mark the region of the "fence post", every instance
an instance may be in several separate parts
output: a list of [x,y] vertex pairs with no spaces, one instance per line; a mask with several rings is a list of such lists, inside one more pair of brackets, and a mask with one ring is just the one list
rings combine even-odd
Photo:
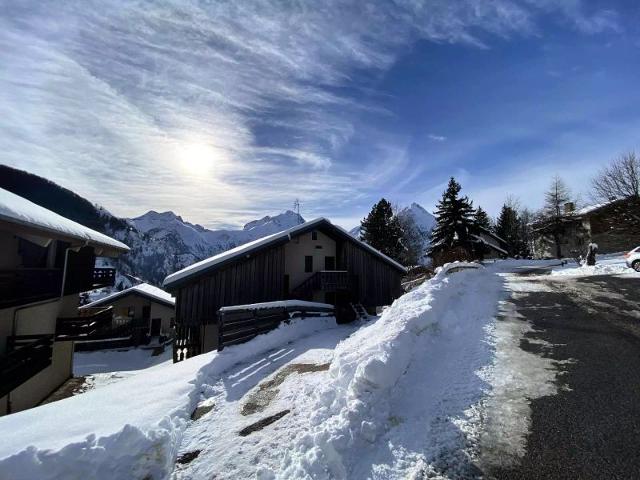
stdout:
[[223,350],[224,346],[223,339],[224,317],[224,312],[218,310],[217,314],[218,332],[218,344],[217,349],[219,352]]

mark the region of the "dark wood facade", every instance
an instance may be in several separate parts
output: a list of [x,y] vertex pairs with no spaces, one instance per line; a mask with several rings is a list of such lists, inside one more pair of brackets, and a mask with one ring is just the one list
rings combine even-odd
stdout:
[[253,254],[248,258],[242,258],[217,270],[194,279],[190,282],[181,286],[175,291],[176,301],[176,324],[182,326],[194,326],[213,323],[217,322],[217,313],[220,307],[227,306],[281,300],[285,298],[286,294],[284,286],[284,247],[281,245],[264,251]]
[[308,229],[301,228],[270,243],[228,258],[222,263],[174,282],[165,283],[166,288],[176,296],[176,332],[187,331],[194,342],[187,342],[189,347],[198,350],[196,343],[205,344],[203,331],[195,332],[193,328],[217,324],[218,310],[222,307],[290,299],[312,300],[301,293],[300,285],[290,285],[285,267],[286,245],[297,237],[315,230],[320,231],[336,243],[335,270],[342,272],[349,278],[349,282],[319,282],[323,287],[319,290],[327,290],[326,302],[361,304],[372,311],[378,306],[388,305],[402,294],[401,279],[405,272],[404,268],[363,244],[329,222],[312,222]]

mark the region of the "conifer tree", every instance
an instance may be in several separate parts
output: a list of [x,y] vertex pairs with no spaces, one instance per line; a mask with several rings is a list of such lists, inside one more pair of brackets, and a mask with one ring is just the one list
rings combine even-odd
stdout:
[[366,218],[361,221],[361,239],[368,244],[390,257],[399,261],[403,250],[402,240],[403,232],[398,218],[394,215],[392,205],[384,198],[374,205],[371,211]]
[[473,253],[474,247],[471,237],[475,228],[474,210],[471,201],[466,197],[459,197],[461,186],[453,177],[451,177],[447,188],[437,206],[436,212],[436,217],[437,223],[433,230],[432,235],[431,247],[429,253],[430,257],[457,247],[464,247],[469,253]]
[[486,212],[482,207],[478,206],[479,207],[475,210],[474,217],[476,225],[485,229],[489,230],[493,230],[493,223],[490,218]]
[[496,234],[504,240],[507,244],[508,255],[512,257],[519,256],[521,248],[520,241],[520,223],[517,211],[512,205],[505,203],[502,208],[496,224]]

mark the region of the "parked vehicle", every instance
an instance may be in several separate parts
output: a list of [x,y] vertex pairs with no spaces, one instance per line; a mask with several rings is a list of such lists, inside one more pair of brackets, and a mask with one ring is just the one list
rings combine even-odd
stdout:
[[640,273],[640,246],[636,247],[636,248],[625,254],[626,263],[628,267],[632,268]]

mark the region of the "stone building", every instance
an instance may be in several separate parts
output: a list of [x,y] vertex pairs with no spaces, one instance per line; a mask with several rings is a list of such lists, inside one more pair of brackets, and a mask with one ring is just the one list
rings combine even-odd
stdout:
[[[640,198],[628,198],[605,203],[592,205],[576,210],[571,202],[564,206],[564,215],[560,218],[559,238],[561,257],[571,257],[577,255],[585,255],[588,244],[594,242],[598,245],[600,254],[625,251],[640,245]],[[538,258],[556,258],[556,243],[554,237],[554,224],[547,222],[537,222],[532,225],[534,255]]]

